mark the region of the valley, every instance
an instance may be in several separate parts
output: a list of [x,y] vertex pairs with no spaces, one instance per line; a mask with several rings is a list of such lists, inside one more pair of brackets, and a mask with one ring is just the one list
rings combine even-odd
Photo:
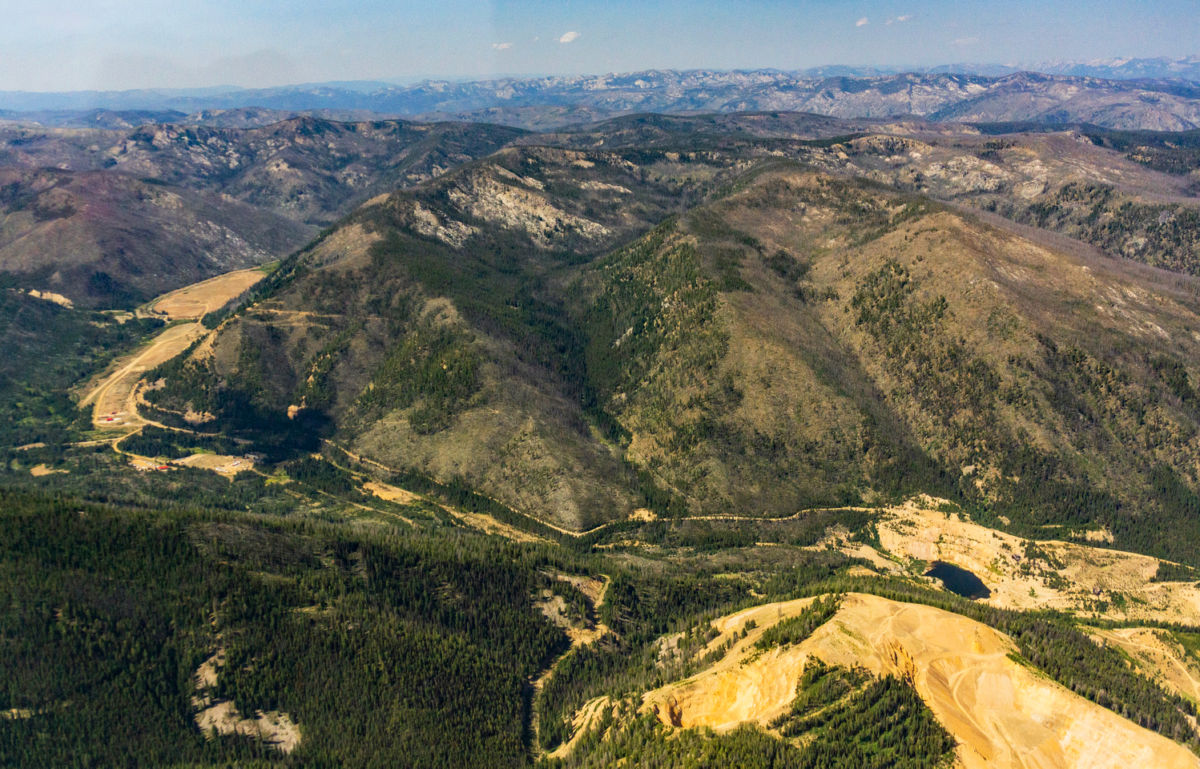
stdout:
[[[924,115],[863,116],[844,105],[878,96],[883,80],[826,106],[841,118],[798,113],[639,114],[536,131],[488,125],[248,112],[104,127],[0,127],[12,181],[0,191],[0,313],[12,351],[0,364],[0,584],[11,599],[0,639],[0,765],[93,765],[256,766],[605,766],[1188,767],[1200,764],[1200,283],[1195,162],[1188,136],[1073,126],[972,125],[948,119],[1037,120],[1004,89],[1059,82],[1014,76],[1006,81],[905,78]],[[1163,90],[1162,121],[1181,120],[1189,97]],[[608,103],[555,108],[626,112],[613,81]],[[972,94],[956,107],[930,89],[932,81]],[[233,255],[210,248],[208,239],[259,244]],[[776,109],[769,76],[753,104]],[[430,110],[491,109],[451,98]],[[122,236],[86,241],[99,222]],[[556,121],[525,106],[521,120]]]

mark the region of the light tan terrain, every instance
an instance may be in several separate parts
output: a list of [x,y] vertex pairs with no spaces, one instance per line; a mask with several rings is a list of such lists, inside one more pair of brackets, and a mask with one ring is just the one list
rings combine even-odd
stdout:
[[497,535],[518,542],[548,542],[544,538],[521,530],[500,521],[489,515],[479,513],[459,511],[402,488],[379,481],[371,481],[363,482],[363,489],[377,498],[403,505],[409,505],[424,501],[436,505],[461,524],[485,533]]
[[185,318],[200,318],[207,313],[218,309],[253,286],[265,277],[266,273],[261,269],[256,268],[229,272],[179,289],[160,296],[149,304],[146,314],[173,320]]
[[646,695],[643,704],[656,711],[666,725],[685,728],[703,726],[724,732],[747,722],[767,723],[785,713],[795,696],[796,686],[811,655],[799,646],[769,650],[747,664],[746,658],[754,655],[753,645],[766,629],[783,620],[797,615],[810,605],[814,599],[804,598],[786,602],[767,604],[742,611],[713,621],[711,625],[721,633],[706,648],[706,652],[736,637],[751,623],[754,628],[719,661],[703,672],[686,681],[667,685]]
[[147,344],[126,358],[119,361],[115,370],[90,389],[80,401],[80,407],[93,405],[93,426],[98,429],[127,431],[131,428],[142,427],[147,423],[138,415],[136,405],[136,387],[145,373],[179,355],[190,345],[206,333],[204,326],[197,322],[173,326],[165,330]]
[[[557,602],[535,601],[535,606],[553,622],[564,629],[571,641],[571,646],[532,682],[533,690],[539,693],[552,678],[559,663],[578,648],[593,643],[612,631],[606,624],[598,622],[591,626],[574,624],[568,621],[561,611],[563,602],[561,597],[553,596]],[[611,701],[606,697],[599,697],[588,702],[572,720],[574,730],[572,738],[551,753],[550,757],[561,757],[569,753],[577,741],[609,708]],[[593,611],[598,613],[604,603],[611,580],[606,574],[600,579],[583,576],[557,573],[552,575],[555,579],[567,582],[583,593],[591,602]],[[533,745],[539,745],[540,713],[534,707],[532,711],[531,728],[534,736]]]
[[[137,413],[137,385],[146,372],[176,357],[208,332],[200,322],[170,326],[141,348],[115,364],[115,368],[90,388],[80,401],[80,406],[93,405],[93,426],[98,429],[127,431],[148,424]],[[222,275],[169,293],[151,303],[147,314],[171,320],[199,319],[208,312],[217,309],[266,276],[261,270],[242,270]]]
[[1161,561],[1149,556],[1060,541],[1031,541],[973,523],[963,514],[938,511],[936,500],[925,497],[885,511],[877,525],[880,541],[885,551],[893,556],[925,562],[941,560],[969,570],[982,580],[992,593],[984,602],[1000,607],[1023,609],[1056,609],[1120,620],[1141,619],[1194,624],[1200,621],[1200,590],[1194,582],[1152,582]]
[[212,690],[216,687],[218,674],[225,661],[224,649],[220,649],[198,667],[194,679],[195,693],[192,699],[192,706],[196,709],[195,720],[202,733],[207,735],[214,731],[223,735],[238,734],[255,738],[285,754],[291,753],[301,742],[301,730],[287,713],[276,711],[264,712],[259,710],[253,718],[244,717],[236,708],[233,702],[213,699]]
[[403,505],[408,505],[419,501],[423,498],[412,492],[392,485],[377,481],[370,481],[363,484],[364,490],[381,499]]
[[[499,535],[518,542],[548,542],[545,538],[519,529],[484,513],[461,511],[406,490],[378,481],[368,481],[363,484],[364,490],[382,499],[403,504],[408,504],[422,500],[435,504],[460,523],[485,533]],[[389,473],[396,473],[397,469],[356,453],[339,444],[326,439],[323,443],[343,454],[352,461],[367,465]],[[574,536],[580,536],[580,533],[561,528],[551,523],[534,519],[554,530]]]
[[25,292],[32,297],[40,299],[71,309],[74,305],[71,299],[59,293],[34,289],[30,289]]
[[1200,767],[1200,759],[1185,748],[1075,694],[1008,656],[1016,649],[1009,637],[967,618],[927,606],[900,603],[870,595],[849,594],[837,614],[802,643],[753,654],[753,644],[768,626],[803,609],[804,600],[761,606],[713,622],[724,634],[737,633],[752,618],[758,624],[717,664],[690,679],[647,693],[643,707],[654,710],[665,724],[680,727],[705,726],[721,731],[749,722],[765,725],[786,711],[806,662],[814,658],[833,665],[862,666],[877,675],[899,674],[911,682],[937,718],[958,741],[958,764],[966,769],[980,767],[1114,769],[1129,767]]
[[214,454],[197,453],[189,456],[174,460],[170,463],[175,465],[209,470],[228,477],[232,477],[240,472],[252,471],[254,467],[253,461],[244,457]]
[[572,737],[546,755],[552,759],[561,759],[567,757],[575,748],[578,743],[616,704],[610,698],[604,695],[588,701],[572,719]]
[[34,477],[43,477],[55,474],[64,474],[70,471],[63,469],[54,469],[44,463],[41,463],[30,468],[30,474]]
[[1128,655],[1139,672],[1157,681],[1166,688],[1200,705],[1200,663],[1164,630],[1140,627],[1110,629],[1087,629],[1096,640],[1119,647]]

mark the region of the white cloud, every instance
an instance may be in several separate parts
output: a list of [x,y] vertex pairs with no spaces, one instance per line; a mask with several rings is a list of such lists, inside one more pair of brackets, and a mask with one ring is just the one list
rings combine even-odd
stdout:
[[500,43],[493,43],[492,46],[493,49],[499,51],[509,50],[513,47],[513,43],[509,42],[502,42]]
[[869,21],[867,17],[862,17],[855,22],[855,27],[862,27],[868,25]]
[[885,23],[887,25],[898,24],[907,22],[913,19],[913,15],[909,14],[905,14],[892,18],[888,19]]
[[952,44],[956,46],[963,47],[971,46],[979,42],[979,37],[964,37],[962,38],[958,38],[952,41]]
[[567,44],[577,40],[580,36],[580,32],[572,30],[565,33],[559,38],[559,42],[563,44]]

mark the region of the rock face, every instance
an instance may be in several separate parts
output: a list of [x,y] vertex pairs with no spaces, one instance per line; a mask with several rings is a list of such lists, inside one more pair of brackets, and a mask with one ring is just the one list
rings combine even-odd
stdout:
[[648,693],[643,701],[667,726],[688,727],[706,726],[722,732],[750,721],[764,726],[784,712],[793,697],[797,682],[810,658],[845,667],[863,666],[875,675],[899,675],[910,682],[944,727],[959,741],[958,764],[966,769],[1005,767],[1120,769],[1127,767],[1198,767],[1200,759],[1183,747],[1073,693],[1011,658],[1016,646],[1007,636],[965,617],[926,606],[900,603],[869,595],[853,594],[846,596],[838,613],[802,643],[752,655],[753,645],[767,628],[785,617],[797,615],[811,599],[761,606],[713,622],[722,633],[714,644],[744,629],[751,619],[758,624],[715,666],[692,678]]

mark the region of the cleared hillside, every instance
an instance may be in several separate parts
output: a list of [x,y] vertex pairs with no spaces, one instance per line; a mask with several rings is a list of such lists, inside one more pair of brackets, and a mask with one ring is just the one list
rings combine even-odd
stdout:
[[646,693],[644,704],[669,726],[688,728],[708,727],[723,733],[748,722],[788,730],[788,720],[824,704],[818,700],[803,708],[805,673],[822,664],[849,669],[861,667],[878,676],[895,675],[908,682],[957,742],[957,767],[1113,767],[1196,767],[1200,761],[1193,753],[1163,737],[1138,726],[1037,674],[1022,662],[1012,639],[980,623],[935,608],[894,602],[875,596],[852,594],[845,597],[838,612],[799,644],[764,644],[769,629],[800,613],[808,601],[764,605],[713,622],[721,632],[713,647],[731,639],[735,643],[718,663],[692,678]]

